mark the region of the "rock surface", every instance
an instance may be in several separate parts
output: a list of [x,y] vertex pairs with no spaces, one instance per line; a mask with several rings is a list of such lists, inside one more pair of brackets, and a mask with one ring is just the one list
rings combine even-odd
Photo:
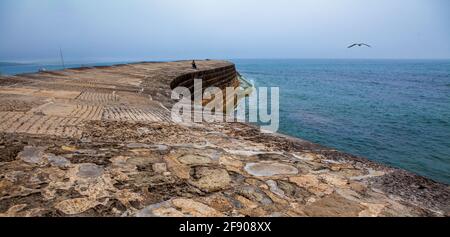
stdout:
[[225,189],[230,185],[231,179],[226,169],[214,169],[206,167],[199,167],[194,169],[194,180],[191,181],[191,184],[202,190],[206,192],[212,192],[219,191]]
[[280,163],[249,163],[244,168],[246,172],[254,176],[261,177],[267,177],[279,175],[293,175],[298,173],[298,169],[292,166]]

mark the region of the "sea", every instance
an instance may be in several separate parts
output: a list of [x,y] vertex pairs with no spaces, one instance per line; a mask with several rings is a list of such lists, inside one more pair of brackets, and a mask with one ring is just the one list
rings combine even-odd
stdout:
[[[394,167],[401,168],[446,184],[450,184],[450,60],[375,60],[353,59],[232,59],[240,73],[257,87],[280,87],[280,127],[279,132],[359,156]],[[0,64],[0,73],[11,74],[34,72],[44,67],[48,70],[62,69],[60,65],[29,64],[24,65]],[[65,67],[72,67],[102,65],[111,65],[116,63],[91,63],[89,64],[70,64]]]

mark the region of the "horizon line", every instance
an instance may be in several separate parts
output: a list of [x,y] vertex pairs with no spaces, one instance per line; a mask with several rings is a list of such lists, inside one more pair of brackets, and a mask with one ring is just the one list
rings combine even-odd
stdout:
[[[96,59],[80,60],[66,60],[66,63],[77,64],[105,63],[109,63],[138,62],[166,62],[184,60],[249,60],[450,60],[450,58],[380,58],[354,58],[332,57],[267,57],[247,57],[225,58],[206,58],[168,58],[164,59],[160,58],[152,59],[151,58],[147,59],[138,58],[134,59],[121,59],[117,58],[115,59],[111,58],[102,60],[101,58]],[[0,60],[0,63],[29,64],[40,64],[59,63],[59,60],[37,59],[35,60]]]

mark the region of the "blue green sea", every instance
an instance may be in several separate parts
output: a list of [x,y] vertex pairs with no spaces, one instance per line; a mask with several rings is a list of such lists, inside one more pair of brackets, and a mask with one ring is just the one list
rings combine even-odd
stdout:
[[327,60],[323,59],[281,60],[247,60],[234,60],[240,73],[260,87],[280,87],[280,132],[360,156],[395,167],[402,168],[450,185],[450,60]]
[[[360,156],[395,167],[402,168],[450,185],[450,60],[328,60],[324,59],[270,60],[237,59],[232,61],[236,64],[239,71],[248,79],[254,82],[257,87],[280,87],[280,132]],[[22,65],[0,64],[0,71],[4,74],[13,74],[36,71],[42,67],[51,70],[61,69],[61,65],[30,64]],[[91,63],[89,64],[71,64],[66,67],[73,67],[99,65],[110,65],[115,63]]]

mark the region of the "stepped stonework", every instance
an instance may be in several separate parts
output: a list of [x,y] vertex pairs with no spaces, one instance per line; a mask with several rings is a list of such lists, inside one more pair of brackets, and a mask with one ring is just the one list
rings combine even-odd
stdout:
[[171,97],[171,89],[181,85],[192,89],[194,77],[203,79],[203,86],[215,86],[221,88],[239,85],[235,65],[227,61],[197,61],[198,70],[192,69],[190,61],[159,63],[140,63],[101,67],[80,68],[0,77],[0,216],[200,216],[204,217],[233,216],[450,216],[450,190],[448,185],[438,183],[402,170],[391,168],[351,155],[302,140],[278,134],[263,134],[257,127],[242,123],[216,123],[176,124],[172,122],[170,110],[175,102]]

